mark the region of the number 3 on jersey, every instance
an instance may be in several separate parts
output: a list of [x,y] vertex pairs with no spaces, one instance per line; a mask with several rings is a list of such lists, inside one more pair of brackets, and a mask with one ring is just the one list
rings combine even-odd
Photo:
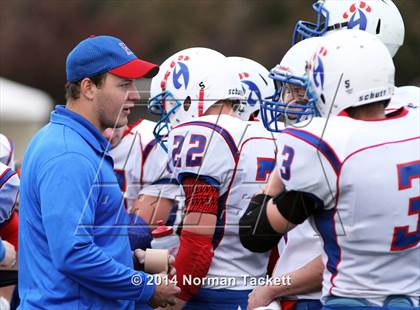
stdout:
[[[189,147],[186,157],[186,167],[192,167],[201,166],[202,164],[205,147],[207,140],[204,135],[195,134],[190,136]],[[177,135],[179,136],[174,136],[174,147],[172,151],[172,159],[174,167],[181,167],[182,163],[181,162],[181,158],[180,154],[185,140],[185,136],[181,136]]]
[[293,148],[287,145],[285,145],[283,149],[282,154],[284,157],[284,159],[280,168],[280,174],[283,180],[290,180],[291,174],[291,165],[293,161],[294,156],[294,152],[295,153]]
[[[420,239],[420,196],[409,198],[408,216],[417,216],[417,226],[416,230],[411,232],[408,225],[404,226],[399,226],[394,228],[393,239],[391,245],[391,251],[399,251],[408,249],[414,247],[419,243]],[[398,177],[398,190],[405,190],[413,187],[414,183],[419,181],[418,178],[420,178],[420,161],[411,162],[397,165]]]

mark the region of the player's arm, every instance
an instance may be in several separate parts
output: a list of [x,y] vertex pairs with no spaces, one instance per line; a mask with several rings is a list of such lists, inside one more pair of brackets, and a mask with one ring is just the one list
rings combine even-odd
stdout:
[[185,194],[185,216],[183,222],[183,227],[180,238],[180,247],[175,261],[175,265],[177,272],[177,277],[178,285],[181,289],[181,294],[178,296],[182,303],[188,301],[197,291],[199,287],[195,285],[190,285],[185,281],[184,277],[199,278],[204,278],[207,274],[209,268],[213,257],[213,250],[212,239],[215,231],[218,202],[218,189],[214,186],[207,183],[198,177],[187,177],[182,180],[182,184]]
[[[247,210],[241,219],[240,224],[241,241],[245,247],[254,252],[263,252],[268,250],[277,243],[280,236],[294,227],[302,223],[318,210],[332,207],[334,203],[338,167],[340,160],[328,144],[316,135],[301,130],[287,129],[278,136],[277,143],[280,147],[277,159],[278,164],[271,176],[268,187],[265,192],[254,196]],[[318,150],[322,147],[329,151],[324,154]],[[313,140],[318,140],[314,146]]]
[[281,296],[292,296],[294,295],[311,293],[320,291],[322,287],[322,282],[323,266],[322,257],[318,256],[308,263],[295,271],[282,275],[286,278],[290,277],[290,285],[274,286],[277,290],[276,297]]
[[179,200],[181,196],[181,187],[177,181],[169,175],[166,171],[161,177],[152,184],[148,184],[143,187],[140,192],[139,198],[135,201],[132,212],[141,217],[152,227],[157,225],[158,221],[162,220],[164,224],[166,223],[174,206]]
[[279,297],[292,296],[302,294],[306,294],[320,291],[322,287],[322,282],[323,264],[321,256],[319,256],[314,259],[302,267],[292,272],[285,274],[278,278],[279,283],[284,283],[287,285],[268,285],[256,287],[249,296],[248,303],[248,307],[251,309],[267,305],[275,299]]
[[149,157],[142,159],[146,161],[142,167],[143,170],[142,187],[139,193],[138,192],[139,198],[135,201],[132,212],[141,217],[152,227],[157,225],[157,222],[161,220],[166,224],[173,207],[181,195],[181,189],[180,185],[175,178],[171,175],[167,169],[167,162],[168,156],[166,152],[162,149],[160,145],[156,145],[148,156]]
[[[81,285],[106,298],[133,300],[148,302],[155,290],[155,285],[147,285],[147,274],[136,271],[116,261],[95,244],[94,240],[95,228],[93,227],[100,188],[94,186],[96,178],[96,167],[86,158],[80,154],[68,153],[51,160],[41,168],[40,176],[35,186],[39,186],[42,221],[44,226],[52,261],[58,270]],[[142,278],[140,286],[132,283],[133,276]]]
[[[284,189],[284,187],[277,172],[276,174],[277,169],[274,169],[267,184],[263,188],[262,192],[256,193],[252,198],[247,209],[241,218],[239,224],[240,241],[244,247],[254,252],[264,252],[268,251],[277,245],[282,235],[286,231],[280,231],[280,233],[274,230],[268,216],[268,208],[271,198],[281,193]],[[274,212],[277,220],[283,225],[287,225],[287,221],[280,215]],[[273,213],[273,211],[270,206],[270,212]]]
[[147,195],[140,195],[139,199],[135,201],[131,212],[143,218],[145,222],[151,226],[156,226],[158,221],[162,220],[165,224],[167,221],[173,206],[175,202],[174,200],[157,196]]
[[243,246],[253,252],[265,252],[269,250],[278,243],[282,235],[296,226],[302,223],[318,209],[322,207],[322,202],[315,196],[306,192],[293,190],[289,191],[283,186],[279,173],[279,169],[275,169],[271,175],[268,184],[262,193],[256,194],[252,199],[247,209],[240,220],[240,239]]

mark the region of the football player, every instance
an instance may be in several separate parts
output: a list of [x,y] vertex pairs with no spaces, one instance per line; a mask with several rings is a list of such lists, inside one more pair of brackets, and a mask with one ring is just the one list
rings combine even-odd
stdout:
[[[264,309],[279,309],[280,302],[283,309],[321,309],[321,302],[322,262],[321,258],[322,248],[318,235],[307,220],[304,223],[288,233],[286,237],[282,238],[278,245],[280,256],[274,269],[273,276],[280,278],[287,275],[291,277],[290,285],[266,285],[258,287],[250,294],[248,306],[251,310],[257,307]],[[306,68],[306,63],[320,44],[321,38],[310,38],[296,44],[290,48],[279,64],[270,71],[270,78],[277,82],[276,95],[271,98],[262,100],[261,116],[264,124],[271,131],[277,133],[282,131],[287,127],[302,127],[311,120],[313,110],[307,106],[308,99],[305,82]]]
[[[9,167],[0,162],[0,226],[2,226],[10,217],[15,207],[17,197],[19,189],[19,178],[15,172]],[[3,240],[0,235],[0,267],[2,268],[11,269],[15,267],[16,261],[16,255],[15,246],[7,241]]]
[[[18,227],[19,221],[18,212],[15,210],[9,214],[8,214],[7,218],[3,216],[3,220],[0,226],[0,237],[4,240],[8,241],[14,245],[17,250],[18,243]],[[4,135],[0,133],[0,162],[9,167],[11,171],[15,171],[14,149],[12,141]],[[16,196],[14,200],[15,204],[18,205],[18,197]],[[15,178],[18,178],[17,174]]]
[[[307,70],[309,82],[307,86],[308,102],[321,117],[315,118],[303,129],[288,128],[279,135],[278,142],[282,149],[268,187],[260,194],[254,196],[241,222],[241,240],[245,247],[253,249],[258,242],[276,243],[275,233],[282,234],[309,219],[322,238],[324,267],[322,300],[325,309],[358,309],[365,306],[374,309],[402,307],[415,307],[419,306],[420,274],[418,207],[420,184],[414,180],[420,178],[419,114],[403,108],[391,114],[385,114],[385,108],[393,93],[395,71],[392,59],[385,46],[375,36],[355,29],[329,35],[313,56]],[[346,111],[345,115],[338,116],[342,111]]]
[[[342,29],[357,29],[365,31],[377,36],[387,47],[392,57],[395,56],[399,48],[403,44],[405,31],[402,17],[396,5],[390,0],[383,0],[379,1],[373,0],[318,0],[312,6],[317,15],[316,23],[305,21],[297,21],[293,34],[292,45],[300,40],[316,36],[324,36]],[[389,104],[388,108],[391,112],[396,109],[405,106],[417,108],[420,104],[420,88],[415,86],[402,86],[404,87],[395,87],[395,93]],[[403,89],[399,88],[409,87],[411,90]]]
[[[2,186],[0,184],[0,214],[0,238],[5,245],[6,254],[5,263],[6,267],[10,268],[10,259],[13,258],[12,262],[16,260],[16,252],[18,248],[18,234],[19,218],[17,210],[18,201],[19,177],[14,171],[16,169],[14,157],[14,149],[12,141],[3,134],[0,133],[0,167],[0,177],[3,181]],[[6,287],[0,288],[0,296],[5,296],[8,298],[13,293],[15,286]],[[4,299],[4,302],[8,303],[8,299]],[[17,297],[17,292],[15,294]]]
[[259,121],[260,104],[263,99],[274,97],[276,91],[274,82],[269,77],[269,71],[262,65],[254,60],[242,57],[232,56],[227,58],[232,67],[237,73],[240,79],[245,98],[244,104],[237,108],[236,114],[239,118],[245,121]]
[[131,220],[129,231],[131,245],[133,249],[139,248],[144,249],[151,246],[150,228],[154,227],[159,219],[166,223],[173,207],[181,196],[179,185],[173,183],[166,169],[167,155],[154,138],[153,131],[156,123],[145,119],[139,119],[134,125],[113,129],[109,128],[104,133],[112,146],[110,153],[114,161],[114,168],[120,187],[124,194],[125,205],[127,210],[131,215]]
[[244,248],[239,242],[238,225],[239,219],[251,197],[266,181],[274,166],[276,155],[274,140],[261,126],[253,126],[237,118],[237,109],[241,107],[244,98],[240,79],[224,55],[206,48],[191,48],[179,52],[172,56],[160,66],[164,79],[152,81],[160,88],[160,94],[151,99],[150,105],[161,110],[162,117],[158,127],[163,128],[163,122],[169,122],[172,127],[168,140],[168,144],[170,167],[182,186],[185,194],[185,207],[182,228],[180,235],[180,247],[175,262],[178,284],[181,288],[178,307],[186,306],[184,309],[228,309],[246,308],[248,295],[255,286],[255,280],[265,276],[269,252],[255,254]]
[[14,210],[16,203],[19,190],[19,184],[20,184],[18,175],[11,168],[0,162],[0,188],[1,192],[0,199],[0,227],[2,227],[10,218]]
[[[0,227],[4,226],[10,218],[14,211],[16,204],[20,181],[18,175],[11,168],[0,162]],[[16,256],[15,245],[6,241],[3,235],[0,235],[0,267],[3,268],[10,269],[15,268],[16,260]],[[5,291],[2,291],[2,293],[10,293],[10,289]]]

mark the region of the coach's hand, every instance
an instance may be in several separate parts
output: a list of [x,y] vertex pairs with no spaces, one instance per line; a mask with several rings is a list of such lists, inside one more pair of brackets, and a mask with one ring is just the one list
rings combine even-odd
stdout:
[[156,274],[155,277],[161,279],[156,279],[156,286],[155,291],[152,297],[149,302],[149,305],[154,308],[159,307],[164,307],[171,306],[176,304],[176,296],[181,292],[180,288],[169,281],[167,275],[163,274]]
[[4,259],[0,262],[0,267],[8,269],[12,269],[15,266],[16,262],[16,252],[14,246],[8,242],[3,240],[0,240],[0,242],[2,242],[5,249],[5,255]]

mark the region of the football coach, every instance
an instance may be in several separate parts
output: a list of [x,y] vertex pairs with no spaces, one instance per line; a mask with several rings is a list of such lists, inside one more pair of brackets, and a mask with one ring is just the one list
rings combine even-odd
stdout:
[[50,122],[35,135],[25,153],[22,169],[20,205],[19,252],[19,292],[21,300],[20,309],[134,309],[135,302],[146,303],[154,307],[172,305],[180,289],[166,281],[150,281],[150,275],[134,269],[127,231],[128,217],[123,206],[123,199],[113,169],[113,162],[108,152],[109,144],[102,134],[107,127],[120,127],[126,125],[129,111],[140,98],[135,83],[136,79],[154,76],[159,71],[157,66],[138,58],[120,39],[109,36],[97,36],[84,39],[69,53],[66,63],[66,106],[57,106],[51,115]]

